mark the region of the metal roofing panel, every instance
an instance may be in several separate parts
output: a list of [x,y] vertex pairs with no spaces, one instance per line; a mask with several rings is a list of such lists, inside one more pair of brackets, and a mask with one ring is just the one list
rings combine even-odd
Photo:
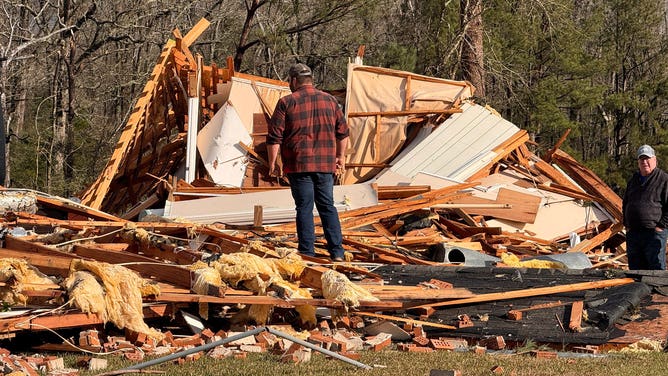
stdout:
[[419,172],[424,172],[462,181],[466,179],[492,160],[496,154],[492,150],[519,131],[518,127],[480,105],[465,103],[461,107],[463,112],[452,115],[427,137],[398,156],[392,163],[391,171],[407,177],[412,178]]

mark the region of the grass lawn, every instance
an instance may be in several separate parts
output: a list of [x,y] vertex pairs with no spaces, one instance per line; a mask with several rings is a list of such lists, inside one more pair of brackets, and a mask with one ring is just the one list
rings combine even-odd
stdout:
[[[611,353],[601,357],[566,357],[554,359],[537,359],[527,355],[490,354],[476,355],[471,352],[448,352],[442,351],[426,354],[400,352],[393,350],[384,350],[379,352],[363,351],[360,362],[375,367],[370,370],[365,370],[341,361],[327,358],[321,354],[313,353],[311,361],[300,364],[288,364],[280,362],[278,356],[269,354],[249,354],[248,359],[214,359],[203,355],[199,360],[178,365],[174,363],[164,363],[144,370],[179,376],[194,375],[237,375],[241,376],[258,375],[388,375],[404,376],[429,375],[431,369],[446,370],[460,370],[463,376],[474,375],[495,375],[491,370],[494,366],[500,366],[504,370],[497,375],[536,376],[544,375],[603,376],[623,375],[636,376],[668,376],[668,353],[641,353],[629,354]],[[119,357],[109,357],[109,368],[102,372],[107,372],[136,364],[124,361]],[[67,355],[66,365],[73,366],[78,355]],[[101,372],[81,371],[81,375],[97,375]]]

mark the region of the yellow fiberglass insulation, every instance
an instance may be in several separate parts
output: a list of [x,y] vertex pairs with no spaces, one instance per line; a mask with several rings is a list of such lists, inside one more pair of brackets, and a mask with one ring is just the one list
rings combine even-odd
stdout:
[[28,263],[26,260],[13,258],[0,258],[0,282],[11,284],[11,286],[0,286],[0,298],[2,302],[10,305],[15,304],[26,304],[28,297],[22,294],[21,291],[37,289],[38,287],[22,286],[25,284],[38,284],[53,285],[55,282]]
[[[197,294],[206,295],[208,294],[209,285],[221,287],[225,286],[218,271],[214,268],[200,261],[199,261],[189,266],[189,269],[193,271],[195,275],[195,281],[192,283],[191,290]],[[208,303],[199,303],[199,314],[203,319],[208,319]]]
[[251,250],[255,250],[271,256],[278,256],[278,258],[263,258],[276,273],[280,274],[283,279],[294,280],[300,276],[306,266],[296,249],[283,248],[279,248],[272,250],[264,246],[261,241],[252,241],[242,247],[241,252],[249,253]]
[[258,256],[248,253],[240,252],[229,254],[224,254],[216,261],[211,264],[219,273],[222,279],[232,285],[236,286],[241,282],[248,289],[264,296],[268,288],[274,280],[281,279],[280,274],[264,259]]
[[516,255],[509,253],[504,253],[501,257],[503,263],[509,266],[513,267],[536,268],[544,268],[561,269],[565,269],[566,267],[564,264],[556,261],[542,260],[537,260],[537,259],[521,261]]
[[102,286],[91,273],[83,271],[76,271],[68,276],[63,282],[63,284],[72,300],[70,304],[78,307],[83,312],[97,314],[99,318],[105,322],[108,322],[104,290]]
[[354,308],[358,306],[360,301],[379,301],[379,299],[375,297],[366,289],[351,282],[345,275],[333,270],[329,270],[325,272],[321,276],[323,296],[328,299],[334,299],[344,304],[346,310],[350,308]]
[[306,267],[306,264],[298,253],[293,252],[291,253],[287,253],[284,257],[280,258],[265,259],[273,266],[273,268],[276,272],[280,274],[283,279],[293,281],[299,278]]
[[[241,282],[248,289],[261,295],[265,295],[269,286],[274,285],[284,289],[289,298],[312,298],[308,290],[299,288],[295,285],[288,282],[283,278],[293,278],[301,274],[306,266],[298,255],[290,253],[279,259],[273,258],[262,258],[253,254],[244,252],[222,255],[217,261],[212,263],[224,281],[236,286]],[[252,305],[248,312],[248,316],[256,322],[261,324],[266,322],[273,306],[269,305]],[[302,322],[315,325],[315,308],[307,305],[296,308]]]
[[[159,340],[163,338],[163,334],[151,328],[143,321],[142,298],[142,291],[151,291],[152,294],[156,294],[157,289],[147,289],[147,282],[132,271],[122,266],[93,261],[79,260],[73,260],[69,272],[85,271],[94,275],[103,288],[105,307],[107,319],[119,328],[127,328],[138,333],[142,333]],[[77,291],[73,291],[73,295],[70,296],[76,306],[83,310],[78,300],[81,299],[83,304],[88,301],[85,297],[81,298],[77,295]]]

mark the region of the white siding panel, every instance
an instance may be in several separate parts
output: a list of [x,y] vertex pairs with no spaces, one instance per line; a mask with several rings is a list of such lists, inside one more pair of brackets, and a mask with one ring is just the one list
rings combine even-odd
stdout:
[[480,105],[466,103],[461,106],[463,112],[451,116],[427,137],[408,151],[398,156],[392,163],[391,171],[407,177],[412,178],[420,171],[458,180],[464,180],[489,163],[496,155],[492,150],[518,132],[519,128]]

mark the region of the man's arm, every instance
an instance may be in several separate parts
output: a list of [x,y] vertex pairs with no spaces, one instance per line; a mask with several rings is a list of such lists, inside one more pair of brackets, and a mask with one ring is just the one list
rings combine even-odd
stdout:
[[336,168],[342,172],[345,172],[345,154],[347,147],[349,136],[344,138],[336,141]]
[[280,148],[280,144],[267,144],[267,148],[269,168],[269,175],[271,176],[276,175],[280,177],[281,173],[276,165]]

